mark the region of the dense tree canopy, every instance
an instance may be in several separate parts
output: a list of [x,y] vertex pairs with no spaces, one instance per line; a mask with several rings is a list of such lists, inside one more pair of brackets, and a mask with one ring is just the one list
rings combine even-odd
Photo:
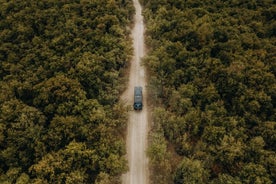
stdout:
[[[149,149],[149,155],[152,160],[152,168],[156,169],[152,177],[158,183],[157,177],[167,178],[169,183],[275,183],[276,137],[276,61],[276,39],[275,25],[276,5],[274,0],[251,1],[237,0],[222,1],[218,0],[143,0],[145,21],[147,25],[147,43],[149,47],[148,57],[144,61],[150,73],[150,80],[149,91],[155,104],[161,104],[154,112],[154,127],[155,131],[152,136],[152,145]],[[166,166],[174,170],[156,170],[164,162],[155,162],[157,154],[155,139],[157,133],[162,146],[162,158],[170,158],[171,166]],[[164,145],[167,145],[167,153],[164,152]],[[167,143],[161,138],[166,137]]]
[[119,94],[122,90],[124,80],[122,76],[131,55],[129,33],[126,27],[130,24],[134,9],[130,0],[117,1],[113,0],[43,0],[39,1],[31,0],[26,1],[14,0],[0,0],[0,183],[117,183],[120,175],[126,170],[125,147],[123,138],[126,120],[126,109],[118,102]]

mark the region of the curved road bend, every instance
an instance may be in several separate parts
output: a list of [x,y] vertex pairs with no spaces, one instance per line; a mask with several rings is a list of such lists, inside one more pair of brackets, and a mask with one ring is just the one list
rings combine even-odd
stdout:
[[141,58],[144,57],[145,52],[144,49],[144,25],[141,6],[138,0],[133,0],[136,12],[135,17],[135,24],[132,31],[134,54],[133,58],[131,62],[129,79],[129,83],[127,89],[123,94],[121,98],[128,103],[127,104],[132,106],[133,102],[134,94],[134,86],[143,86],[143,93],[144,97],[143,102],[144,106],[142,111],[129,111],[129,118],[127,134],[127,155],[129,167],[129,171],[122,176],[122,184],[148,184],[148,160],[146,156],[147,143],[148,125],[148,118],[146,96],[146,82],[145,71],[141,63]]

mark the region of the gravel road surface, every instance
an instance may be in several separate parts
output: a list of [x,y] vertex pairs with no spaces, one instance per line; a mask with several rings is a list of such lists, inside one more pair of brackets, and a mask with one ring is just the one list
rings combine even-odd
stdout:
[[136,12],[135,17],[135,24],[132,31],[134,54],[131,64],[129,78],[129,83],[126,91],[122,94],[122,99],[127,102],[128,105],[133,105],[134,91],[134,86],[142,86],[143,90],[143,95],[144,97],[143,102],[144,106],[142,111],[135,111],[133,110],[129,112],[129,117],[127,137],[127,155],[129,167],[129,172],[123,175],[122,178],[123,184],[147,184],[149,175],[148,170],[148,160],[146,154],[147,145],[148,123],[148,117],[146,97],[146,82],[145,71],[141,63],[141,58],[145,56],[144,35],[144,25],[141,6],[137,0],[133,0]]

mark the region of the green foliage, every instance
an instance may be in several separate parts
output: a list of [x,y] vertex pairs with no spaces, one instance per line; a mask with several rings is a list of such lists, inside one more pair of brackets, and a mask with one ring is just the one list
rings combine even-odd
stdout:
[[[151,174],[151,178],[153,178],[153,181],[157,181],[161,184],[168,184],[172,180],[170,175],[167,174],[172,172],[171,164],[170,163],[171,157],[172,156],[167,153],[167,142],[162,131],[161,126],[157,120],[154,125],[156,132],[151,132],[149,140],[150,140],[150,146],[147,151],[147,153],[150,159],[150,165],[153,169],[152,173]],[[154,113],[158,113],[162,112],[161,108],[158,112],[158,110]]]
[[243,182],[241,183],[254,183],[258,184],[265,183],[272,184],[272,182],[269,178],[269,174],[268,176],[267,172],[263,166],[256,164],[250,163],[246,165],[245,165],[240,174],[241,179]]
[[[185,164],[177,166],[171,159],[170,166],[174,175],[174,183],[270,183],[276,181],[274,172],[275,142],[276,103],[275,86],[276,81],[275,64],[275,19],[275,1],[270,0],[262,1],[248,1],[234,0],[230,1],[208,0],[203,1],[197,0],[143,0],[145,21],[147,25],[146,33],[149,52],[143,63],[148,67],[150,76],[149,83],[153,104],[159,104],[153,115],[154,123],[159,125],[153,132],[161,133],[172,147],[173,151],[166,147],[159,151],[164,155],[176,152],[177,156],[184,159]],[[170,179],[171,173],[167,173],[166,177]],[[157,148],[153,141],[152,149]],[[154,162],[155,156],[151,156]],[[152,168],[158,168],[158,164]],[[204,175],[205,171],[209,175]],[[151,178],[157,182],[156,178]]]
[[111,184],[112,182],[111,183],[110,178],[108,174],[104,173],[99,173],[99,174],[95,182],[95,184]]
[[73,141],[67,145],[65,149],[50,153],[46,155],[36,164],[30,167],[30,169],[33,175],[38,178],[47,178],[49,183],[54,183],[52,182],[61,183],[65,180],[70,182],[67,183],[72,183],[72,181],[77,180],[78,182],[82,181],[86,181],[89,176],[86,172],[89,171],[94,173],[96,169],[96,165],[98,158],[94,150],[87,149],[84,143],[78,143]]
[[131,22],[134,11],[133,2],[129,0],[120,1],[106,0],[95,0],[91,1],[83,0],[59,0],[25,1],[12,0],[0,2],[0,141],[0,183],[96,183],[114,183],[122,173],[126,171],[125,150],[123,139],[123,134],[126,124],[126,108],[118,102],[124,79],[122,77],[130,59],[131,55],[129,32],[126,28]]
[[39,111],[35,108],[27,105],[19,101],[14,99],[14,100],[7,101],[1,104],[1,113],[0,118],[3,135],[1,143],[1,147],[2,147],[0,155],[2,166],[11,167],[17,167],[28,168],[31,164],[37,153],[36,146],[37,140],[40,136],[42,132],[46,117]]
[[219,175],[218,178],[217,178],[212,181],[211,180],[211,184],[242,184],[242,183],[239,178],[235,177],[230,176],[232,175],[223,174],[221,175]]
[[178,168],[175,175],[174,182],[176,184],[183,184],[187,183],[196,184],[201,184],[206,183],[206,179],[208,175],[208,174],[203,167],[202,164],[199,160],[195,160],[187,158],[183,158],[183,159]]

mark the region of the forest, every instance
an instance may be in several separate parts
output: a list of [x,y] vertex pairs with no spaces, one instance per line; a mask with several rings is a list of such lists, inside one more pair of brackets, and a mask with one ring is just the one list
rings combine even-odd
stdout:
[[131,0],[30,0],[26,1],[16,0],[0,0],[0,183],[11,184],[47,183],[68,184],[85,183],[108,184],[120,183],[120,176],[128,169],[124,155],[126,151],[124,137],[127,118],[126,110],[123,104],[119,103],[119,95],[124,88],[125,81],[123,77],[132,53],[128,27],[131,23],[134,10]]
[[226,0],[141,0],[144,7],[143,13],[147,28],[146,33],[148,52],[147,56],[143,61],[147,68],[150,76],[148,90],[151,101],[154,105],[152,129],[150,133],[150,146],[147,151],[150,158],[151,176],[152,183],[161,184],[271,184],[276,183],[276,54],[276,0]]

